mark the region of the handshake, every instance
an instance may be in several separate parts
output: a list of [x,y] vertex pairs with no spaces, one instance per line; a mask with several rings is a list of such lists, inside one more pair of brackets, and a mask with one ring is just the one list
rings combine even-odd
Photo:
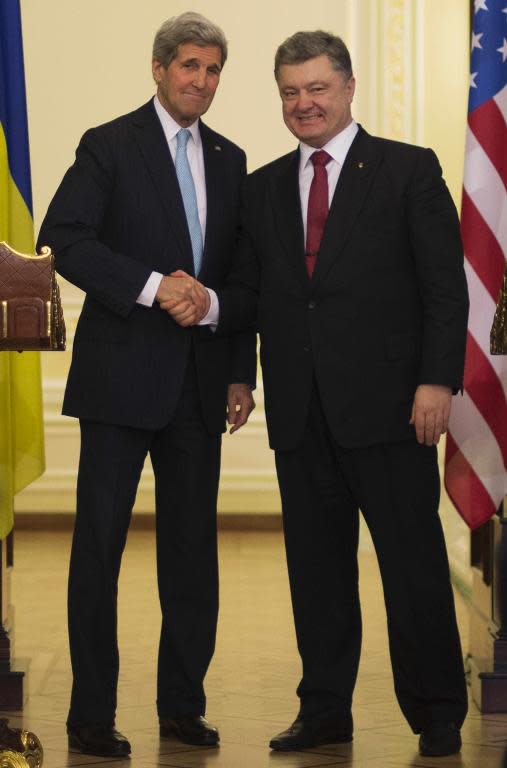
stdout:
[[167,311],[178,324],[184,327],[195,325],[208,313],[210,305],[210,297],[206,288],[197,280],[180,269],[168,275],[163,277],[155,297],[163,310]]

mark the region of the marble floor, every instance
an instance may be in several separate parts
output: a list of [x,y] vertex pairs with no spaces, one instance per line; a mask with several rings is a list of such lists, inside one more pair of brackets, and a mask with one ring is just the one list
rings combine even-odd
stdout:
[[[507,715],[481,717],[473,705],[462,732],[464,744],[461,755],[447,758],[420,758],[416,740],[401,716],[393,692],[388,656],[385,619],[377,566],[373,554],[361,552],[361,588],[364,622],[364,641],[360,672],[354,702],[355,736],[352,745],[325,746],[308,752],[282,754],[269,752],[268,739],[291,722],[297,710],[295,692],[300,670],[292,624],[282,538],[278,532],[220,532],[221,585],[221,613],[216,654],[207,678],[208,718],[221,728],[220,749],[201,749],[158,738],[155,705],[155,666],[159,625],[153,533],[133,530],[127,544],[120,586],[119,629],[122,666],[120,680],[117,725],[132,742],[132,756],[127,762],[68,753],[64,726],[70,686],[65,610],[66,579],[70,536],[69,532],[17,532],[12,590],[16,611],[16,658],[30,658],[29,698],[23,713],[7,713],[11,726],[28,728],[39,736],[45,749],[44,768],[88,765],[107,766],[129,764],[134,768],[169,766],[176,768],[312,768],[323,767],[386,768],[445,766],[449,768],[500,768],[507,745]],[[467,617],[465,605],[457,598],[464,648],[467,644]]]

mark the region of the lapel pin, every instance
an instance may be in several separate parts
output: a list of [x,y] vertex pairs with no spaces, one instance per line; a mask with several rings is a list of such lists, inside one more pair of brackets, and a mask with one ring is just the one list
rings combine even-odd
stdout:
[[364,163],[363,161],[359,161],[357,164],[358,168],[362,169],[364,167]]
[[216,151],[220,151],[222,150],[221,146],[217,145],[214,145],[214,150]]

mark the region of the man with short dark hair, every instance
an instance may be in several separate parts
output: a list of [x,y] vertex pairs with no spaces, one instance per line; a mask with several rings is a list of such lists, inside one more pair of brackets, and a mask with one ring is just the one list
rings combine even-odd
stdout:
[[273,750],[298,750],[353,739],[351,706],[360,653],[361,631],[357,557],[359,507],[371,531],[383,580],[396,696],[413,731],[420,734],[420,752],[426,756],[459,752],[461,726],[467,710],[466,686],[444,540],[438,515],[439,485],[436,446],[447,425],[453,392],[462,387],[468,303],[457,214],[433,151],[372,137],[352,119],[351,108],[355,86],[349,52],[341,39],[322,31],[293,34],[276,52],[275,69],[285,123],[299,141],[299,149],[254,172],[248,179],[245,235],[242,240],[243,283],[259,292],[258,319],[268,433],[275,456],[282,501],[285,540],[297,639],[303,665],[299,715],[291,727],[271,740]]
[[[152,70],[158,94],[140,109],[84,133],[73,163],[51,203],[38,240],[54,248],[58,272],[87,293],[76,333],[63,413],[80,418],[81,441],[76,520],[69,576],[69,630],[73,677],[71,704],[67,724],[70,748],[98,756],[126,756],[131,744],[114,728],[119,663],[116,630],[117,584],[122,553],[142,467],[149,452],[154,470],[156,490],[157,563],[162,622],[159,651],[157,704],[161,736],[175,736],[188,744],[212,746],[219,742],[218,731],[205,720],[204,678],[214,650],[218,605],[216,512],[221,440],[226,414],[233,433],[245,423],[254,404],[251,391],[255,380],[255,334],[251,329],[256,300],[236,302],[234,291],[224,287],[233,262],[239,217],[240,191],[246,172],[245,152],[199,121],[213,101],[228,48],[221,30],[199,14],[185,13],[164,23],[155,37]],[[216,325],[230,315],[242,331],[225,337]]]

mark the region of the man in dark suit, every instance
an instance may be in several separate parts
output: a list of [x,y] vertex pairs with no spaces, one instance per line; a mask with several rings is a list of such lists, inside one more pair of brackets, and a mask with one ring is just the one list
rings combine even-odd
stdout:
[[266,414],[282,498],[285,540],[298,646],[303,664],[299,716],[291,727],[270,741],[274,750],[298,750],[324,743],[352,740],[351,705],[360,653],[361,627],[357,566],[358,512],[360,507],[371,532],[383,579],[395,689],[402,710],[414,732],[419,733],[422,754],[448,754],[460,750],[460,728],[468,705],[444,539],[438,514],[439,486],[436,445],[447,426],[452,394],[462,387],[468,303],[457,215],[433,151],[373,137],[352,120],[351,109],[355,86],[349,54],[342,40],[324,32],[296,33],[278,48],[274,67],[287,126],[300,141],[299,149],[254,172],[248,179],[245,233],[242,239],[243,285],[259,292],[259,325]]
[[[77,495],[77,511],[69,577],[69,630],[74,686],[67,724],[70,746],[84,753],[121,757],[131,752],[127,739],[114,729],[119,660],[116,631],[117,580],[131,513],[144,460],[149,452],[155,473],[158,581],[162,613],[157,700],[161,736],[175,736],[188,744],[217,745],[219,732],[206,721],[203,680],[214,650],[218,604],[216,513],[221,438],[226,415],[233,431],[244,425],[254,404],[251,391],[255,378],[255,333],[247,327],[255,304],[235,303],[233,289],[220,294],[232,265],[238,225],[240,189],[247,171],[244,152],[198,120],[212,102],[227,55],[227,43],[221,30],[199,14],[187,13],[163,23],[154,40],[153,73],[158,95],[138,110],[85,133],[77,150],[75,162],[66,174],[48,210],[38,241],[55,249],[57,271],[87,293],[76,333],[63,413],[80,418],[81,448]],[[240,324],[242,332],[223,336],[216,328],[223,312]]]

